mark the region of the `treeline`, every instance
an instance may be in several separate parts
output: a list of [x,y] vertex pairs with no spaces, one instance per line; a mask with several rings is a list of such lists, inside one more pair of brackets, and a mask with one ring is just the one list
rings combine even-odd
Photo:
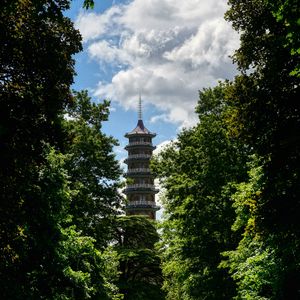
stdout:
[[[177,140],[154,159],[152,165],[165,191],[164,197],[165,217],[160,226],[160,240],[154,224],[144,217],[121,217],[124,202],[119,193],[121,171],[113,153],[113,147],[118,141],[100,131],[102,123],[108,119],[109,103],[93,104],[86,91],[78,92],[69,90],[75,73],[73,56],[81,50],[81,38],[71,21],[62,14],[70,5],[70,0],[2,0],[0,14],[0,284],[0,299],[142,299],[198,300],[203,299],[299,299],[300,263],[299,157],[300,153],[299,55],[298,4],[296,0],[282,1],[229,1],[230,8],[225,16],[241,34],[241,43],[233,58],[241,73],[232,81],[220,82],[218,86],[201,90],[196,111],[199,116],[199,124],[180,133]],[[84,6],[90,6],[94,1],[84,0]]]
[[237,63],[240,73],[232,82],[226,81],[213,88],[207,88],[200,92],[196,110],[200,121],[195,127],[182,131],[174,142],[155,158],[153,166],[165,191],[164,195],[165,219],[162,224],[162,265],[166,298],[171,300],[202,299],[300,299],[300,119],[299,66],[299,6],[297,1],[247,1],[229,0],[230,7],[225,17],[240,34],[240,46],[233,55],[233,60]]
[[[142,217],[120,217],[124,202],[118,191],[121,186],[120,180],[121,170],[113,152],[113,146],[118,143],[115,139],[101,132],[102,122],[107,120],[109,112],[109,103],[105,101],[99,104],[92,103],[86,91],[73,93],[70,89],[75,73],[73,55],[81,50],[81,36],[72,23],[63,13],[71,5],[69,0],[15,0],[2,0],[0,18],[0,178],[0,299],[15,299],[81,299],[160,299],[162,293],[160,289],[162,278],[159,259],[154,248],[158,236],[154,224]],[[84,1],[86,5],[92,1]]]

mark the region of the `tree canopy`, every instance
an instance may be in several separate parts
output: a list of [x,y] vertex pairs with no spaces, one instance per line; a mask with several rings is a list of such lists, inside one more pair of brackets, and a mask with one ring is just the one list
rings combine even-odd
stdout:
[[[300,229],[298,222],[300,215],[300,175],[299,34],[299,6],[296,0],[229,0],[229,9],[224,16],[240,34],[240,45],[233,55],[233,61],[238,65],[239,73],[232,81],[224,81],[200,91],[196,112],[200,120],[194,127],[182,130],[174,141],[154,158],[151,165],[163,188],[164,219],[157,225],[143,216],[123,216],[123,199],[119,192],[121,171],[112,148],[118,144],[114,138],[103,133],[102,125],[109,117],[109,101],[95,103],[85,91],[77,92],[70,89],[75,72],[73,55],[82,49],[80,34],[63,12],[70,7],[70,0],[3,0],[0,13],[0,290],[3,299],[110,299],[114,300],[149,299],[189,300],[210,299],[300,299]],[[93,8],[94,0],[83,0],[83,7]]]
[[238,182],[246,177],[245,163],[247,156],[247,149],[233,136],[229,136],[226,127],[231,109],[224,100],[224,94],[227,84],[221,84],[213,89],[206,89],[200,93],[200,98],[197,108],[200,120],[199,124],[193,128],[182,132],[175,143],[161,153],[153,163],[153,167],[166,191],[164,202],[164,206],[166,210],[166,219],[162,225],[163,268],[165,279],[164,287],[168,293],[167,299],[228,299],[234,295],[234,284],[227,272],[218,268],[220,261],[220,252],[235,246],[237,242],[237,236],[230,230],[234,219],[234,213],[230,199],[230,193],[232,189],[228,184],[234,182]]
[[105,274],[106,267],[102,252],[109,242],[107,230],[112,218],[118,214],[121,198],[117,192],[120,170],[112,150],[116,143],[114,139],[101,133],[101,123],[108,118],[108,103],[92,104],[86,92],[74,93],[69,89],[75,73],[73,55],[81,50],[81,38],[70,19],[63,15],[64,10],[69,9],[70,1],[6,1],[1,2],[0,23],[1,36],[0,63],[1,70],[0,91],[0,191],[1,195],[0,208],[0,266],[1,298],[10,299],[112,299],[117,292],[108,282]]
[[160,265],[160,259],[159,254],[154,245],[159,241],[159,236],[153,221],[144,216],[122,216],[117,218],[113,226],[112,248],[116,251],[119,264],[119,277],[116,284],[119,288],[120,293],[124,294],[124,299],[130,300],[137,299],[143,300],[158,299],[156,300],[164,299],[164,295],[161,289],[163,280]]

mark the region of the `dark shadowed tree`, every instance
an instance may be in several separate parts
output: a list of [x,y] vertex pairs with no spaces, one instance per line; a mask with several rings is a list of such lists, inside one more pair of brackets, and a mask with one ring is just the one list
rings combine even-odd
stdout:
[[120,292],[124,295],[124,299],[132,300],[137,299],[143,300],[152,299],[164,299],[164,295],[161,289],[162,283],[162,278],[159,255],[154,245],[158,242],[159,238],[158,234],[153,222],[144,216],[122,216],[117,219],[114,225],[113,248],[117,254],[119,265],[119,280],[115,283],[119,288]]
[[[234,55],[234,59],[237,63],[241,72],[228,91],[227,97],[236,108],[236,124],[238,124],[240,138],[250,145],[259,158],[262,169],[260,181],[264,184],[258,188],[259,197],[252,197],[256,203],[255,213],[249,214],[249,220],[254,219],[255,226],[251,228],[251,233],[247,236],[249,244],[255,245],[258,235],[260,243],[257,247],[257,251],[268,255],[271,260],[265,259],[258,261],[262,269],[270,269],[270,261],[278,265],[277,272],[273,269],[272,277],[267,280],[265,272],[248,272],[243,266],[252,259],[251,253],[245,251],[245,238],[241,242],[240,249],[240,265],[235,263],[234,272],[241,271],[240,275],[239,292],[244,294],[245,298],[249,297],[247,293],[253,292],[250,287],[244,289],[243,282],[251,281],[251,273],[256,275],[256,284],[261,286],[250,297],[259,299],[264,297],[268,299],[298,299],[300,295],[299,285],[300,275],[300,248],[300,229],[298,222],[300,215],[300,141],[299,134],[300,130],[299,73],[299,32],[297,23],[299,18],[299,4],[295,1],[242,1],[229,0],[230,8],[226,14],[226,18],[241,35],[241,45]],[[235,257],[239,254],[237,250]]]
[[[1,1],[0,27],[0,157],[0,265],[1,297],[8,299],[35,299],[40,288],[48,289],[44,275],[41,275],[39,284],[33,280],[33,272],[50,273],[54,258],[54,249],[58,242],[60,234],[57,221],[61,216],[66,196],[61,193],[64,183],[59,171],[48,172],[53,166],[49,154],[52,146],[60,147],[63,143],[60,114],[66,104],[73,100],[69,88],[73,81],[74,69],[74,61],[71,56],[81,50],[80,36],[69,19],[63,16],[63,11],[69,7],[69,1],[5,1]],[[50,266],[48,270],[44,269],[46,265]],[[41,292],[39,299],[44,299]]]
[[[74,61],[71,56],[81,50],[81,37],[70,20],[63,15],[64,10],[69,9],[70,1],[65,0],[9,1],[3,0],[1,4],[0,21],[0,175],[0,290],[2,299],[118,299],[117,288],[108,282],[107,266],[100,250],[106,246],[107,228],[119,205],[120,199],[117,193],[117,179],[120,173],[119,168],[111,151],[115,141],[101,133],[101,122],[107,119],[108,103],[92,105],[85,92],[77,93],[74,99],[69,87],[73,83]],[[69,120],[65,118],[72,115]]]

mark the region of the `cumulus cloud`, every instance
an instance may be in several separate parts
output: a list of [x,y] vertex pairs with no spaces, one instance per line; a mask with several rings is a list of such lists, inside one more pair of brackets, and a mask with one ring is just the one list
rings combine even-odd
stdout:
[[77,17],[75,23],[75,27],[80,30],[84,42],[98,38],[105,34],[107,31],[111,31],[111,28],[114,24],[113,20],[118,17],[121,12],[121,6],[114,6],[109,9],[103,14],[98,14],[91,12],[81,11]]
[[[156,196],[156,200],[157,204],[162,208],[157,212],[157,219],[160,220],[161,220],[164,212],[163,203],[162,199],[163,199],[165,191],[164,190],[158,179],[155,179],[154,182],[156,187],[159,191],[159,192]],[[158,155],[158,154],[169,146],[174,142],[176,141],[176,139],[172,141],[170,140],[166,140],[157,145],[156,149],[153,152],[154,155]]]
[[223,15],[226,10],[226,0],[189,0],[185,1],[173,0],[133,0],[127,4],[113,6],[102,14],[81,12],[76,21],[76,25],[82,33],[87,46],[90,57],[98,62],[100,66],[107,65],[114,66],[113,78],[108,82],[100,81],[94,91],[97,96],[111,99],[118,102],[126,108],[136,109],[137,96],[140,90],[145,104],[150,103],[156,106],[160,113],[152,118],[152,122],[159,121],[176,123],[180,126],[191,126],[198,120],[193,112],[198,99],[198,91],[204,87],[215,85],[220,80],[233,77],[236,71],[229,56],[238,46],[238,36],[223,19]]
[[115,46],[110,44],[107,40],[102,40],[91,44],[88,48],[88,52],[91,58],[113,64],[114,63],[122,62],[124,64],[129,58],[128,54],[124,51]]
[[154,155],[157,155],[169,146],[174,142],[176,141],[176,139],[174,140],[166,140],[157,145],[155,150],[153,152]]

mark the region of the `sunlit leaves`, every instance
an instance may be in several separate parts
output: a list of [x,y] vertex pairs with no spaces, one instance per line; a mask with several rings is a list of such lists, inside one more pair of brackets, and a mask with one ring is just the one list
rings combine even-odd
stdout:
[[152,163],[154,170],[158,175],[165,190],[164,201],[166,212],[166,218],[162,225],[162,243],[163,273],[165,277],[164,288],[167,292],[167,299],[201,299],[207,297],[211,299],[229,299],[234,291],[234,286],[227,272],[218,268],[220,261],[220,253],[235,244],[236,236],[230,229],[234,219],[232,204],[230,199],[231,189],[226,187],[228,183],[237,181],[245,177],[246,148],[234,137],[228,134],[227,129],[232,124],[228,124],[228,116],[231,108],[225,100],[225,92],[229,83],[220,83],[217,87],[200,91],[200,98],[197,110],[200,119],[199,124],[193,128],[180,133],[176,142],[160,154]]

